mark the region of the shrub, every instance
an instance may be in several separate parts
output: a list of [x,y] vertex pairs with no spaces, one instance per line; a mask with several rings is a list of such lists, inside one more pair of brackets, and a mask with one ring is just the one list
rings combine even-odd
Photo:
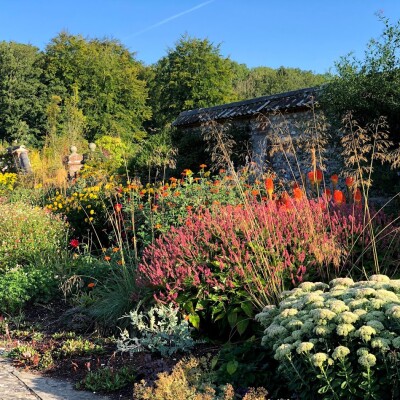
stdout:
[[17,179],[17,174],[15,173],[1,173],[0,171],[0,196],[6,195],[14,189]]
[[30,265],[25,267],[18,266],[0,274],[0,311],[14,314],[20,310],[26,303],[32,300],[38,299],[42,302],[47,302],[58,292],[58,282],[52,269],[39,268]]
[[305,282],[297,288],[283,294],[283,299],[278,307],[269,305],[256,317],[265,328],[263,344],[274,352],[274,357],[281,363],[278,372],[285,377],[290,388],[302,398],[307,399],[315,398],[334,399],[348,398],[353,399],[385,399],[398,398],[400,394],[399,381],[399,373],[400,359],[398,353],[400,346],[400,280],[391,280],[385,275],[375,275],[370,277],[370,281],[362,281],[355,283],[349,278],[336,278],[330,284]]
[[38,260],[45,260],[52,259],[60,250],[65,243],[66,237],[65,233],[66,227],[64,221],[37,207],[32,207],[26,204],[20,203],[14,203],[12,204],[0,204],[0,272],[21,265],[25,265],[36,262]]
[[223,322],[243,334],[255,312],[252,303],[259,307],[275,301],[283,289],[317,276],[336,275],[344,250],[350,247],[348,236],[362,230],[362,224],[351,215],[336,213],[332,218],[323,201],[293,201],[284,206],[271,201],[266,203],[255,201],[245,206],[218,206],[190,215],[184,226],[176,228],[157,239],[154,244],[145,249],[142,261],[138,268],[142,282],[150,285],[155,291],[155,298],[162,302],[172,301],[181,305],[189,314],[189,320],[196,326],[200,318]]
[[[235,394],[234,388],[229,384],[222,386],[217,386],[214,380],[215,378],[210,371],[209,364],[207,358],[196,359],[192,357],[178,362],[170,374],[166,372],[159,374],[154,387],[148,386],[144,380],[135,385],[134,394],[134,398],[140,400],[185,400],[189,399],[198,400],[231,400],[239,398]],[[244,395],[243,400],[267,400],[267,391],[262,388],[255,389],[251,388],[248,393]]]
[[137,352],[145,350],[159,353],[163,356],[170,356],[177,352],[185,352],[189,351],[193,348],[195,343],[190,334],[190,329],[186,320],[180,320],[177,309],[172,306],[167,306],[159,305],[150,309],[146,315],[137,310],[129,312],[129,316],[134,337],[130,337],[127,331],[122,332],[120,340],[117,341],[119,351]]

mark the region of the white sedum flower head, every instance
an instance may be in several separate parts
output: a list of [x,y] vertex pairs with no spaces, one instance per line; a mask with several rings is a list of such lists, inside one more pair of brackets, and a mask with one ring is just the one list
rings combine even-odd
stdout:
[[358,360],[359,364],[364,367],[367,368],[373,367],[376,363],[376,357],[372,354],[368,353],[366,354],[361,356]]
[[340,336],[346,337],[347,336],[352,332],[356,329],[355,328],[352,324],[342,323],[343,324],[338,324],[336,330],[337,334]]
[[354,283],[353,279],[349,278],[338,278],[331,280],[329,283],[331,287],[334,287],[339,285],[342,286],[348,287],[353,285]]
[[297,314],[298,312],[298,310],[293,308],[286,308],[288,309],[284,309],[280,314],[281,317],[285,318],[293,316]]
[[331,300],[327,301],[327,305],[329,306],[330,310],[337,314],[344,312],[349,310],[349,308],[345,303],[344,301],[335,299],[333,300]]
[[343,346],[339,346],[335,348],[332,355],[333,359],[341,359],[345,358],[349,353],[350,355],[350,349],[347,347]]
[[377,334],[377,332],[374,328],[370,326],[364,325],[357,330],[356,335],[361,338],[364,342],[367,342],[371,340],[372,336]]
[[323,367],[324,363],[328,361],[328,357],[329,358],[327,354],[320,352],[315,354],[311,357],[312,363],[313,361],[314,366],[319,367]]
[[390,282],[390,278],[388,276],[379,274],[374,275],[370,276],[370,281],[377,282]]
[[287,359],[290,355],[292,349],[292,345],[288,344],[281,344],[277,349],[275,353],[274,358],[279,361],[279,360],[283,360]]
[[298,354],[307,353],[311,351],[314,347],[314,344],[310,342],[302,342],[297,346],[296,351]]
[[325,308],[321,308],[323,309],[315,309],[310,311],[310,315],[314,318],[315,321],[322,320],[331,320],[336,317],[336,314],[330,310]]
[[355,313],[347,311],[345,311],[338,316],[338,320],[343,323],[348,324],[352,324],[356,322],[359,318],[359,316]]
[[390,349],[390,342],[392,342],[388,339],[383,338],[379,337],[377,337],[371,340],[371,347],[373,348],[377,348],[381,350],[385,351]]

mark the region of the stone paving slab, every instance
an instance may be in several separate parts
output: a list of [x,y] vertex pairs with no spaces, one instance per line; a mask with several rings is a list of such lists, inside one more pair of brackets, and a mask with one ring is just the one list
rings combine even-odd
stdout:
[[97,395],[90,392],[82,391],[78,391],[74,389],[72,383],[58,379],[43,377],[24,371],[19,371],[12,366],[9,361],[0,356],[0,400],[109,400],[108,397]]

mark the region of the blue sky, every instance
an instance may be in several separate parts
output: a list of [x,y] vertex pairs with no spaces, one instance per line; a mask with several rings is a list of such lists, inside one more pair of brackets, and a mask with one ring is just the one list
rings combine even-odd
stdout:
[[341,56],[353,51],[358,56],[362,56],[367,43],[370,38],[379,36],[383,28],[375,13],[380,11],[393,22],[400,20],[400,0],[79,0],[0,0],[0,40],[30,43],[44,49],[47,43],[63,29],[73,34],[81,34],[86,37],[112,37],[118,39],[147,64],[154,63],[163,56],[183,34],[208,39],[215,44],[221,44],[221,54],[250,67],[265,66],[276,68],[280,66],[295,67],[321,73],[327,72]]

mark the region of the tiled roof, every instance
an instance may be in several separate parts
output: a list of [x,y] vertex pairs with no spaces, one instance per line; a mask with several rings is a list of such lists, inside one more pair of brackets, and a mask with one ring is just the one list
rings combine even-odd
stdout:
[[202,108],[191,110],[181,112],[172,125],[177,126],[193,125],[212,120],[221,120],[233,118],[237,118],[255,115],[262,112],[265,113],[277,111],[288,111],[305,108],[312,104],[317,94],[318,87],[312,87],[273,95],[260,97],[248,100],[225,104],[208,108]]

